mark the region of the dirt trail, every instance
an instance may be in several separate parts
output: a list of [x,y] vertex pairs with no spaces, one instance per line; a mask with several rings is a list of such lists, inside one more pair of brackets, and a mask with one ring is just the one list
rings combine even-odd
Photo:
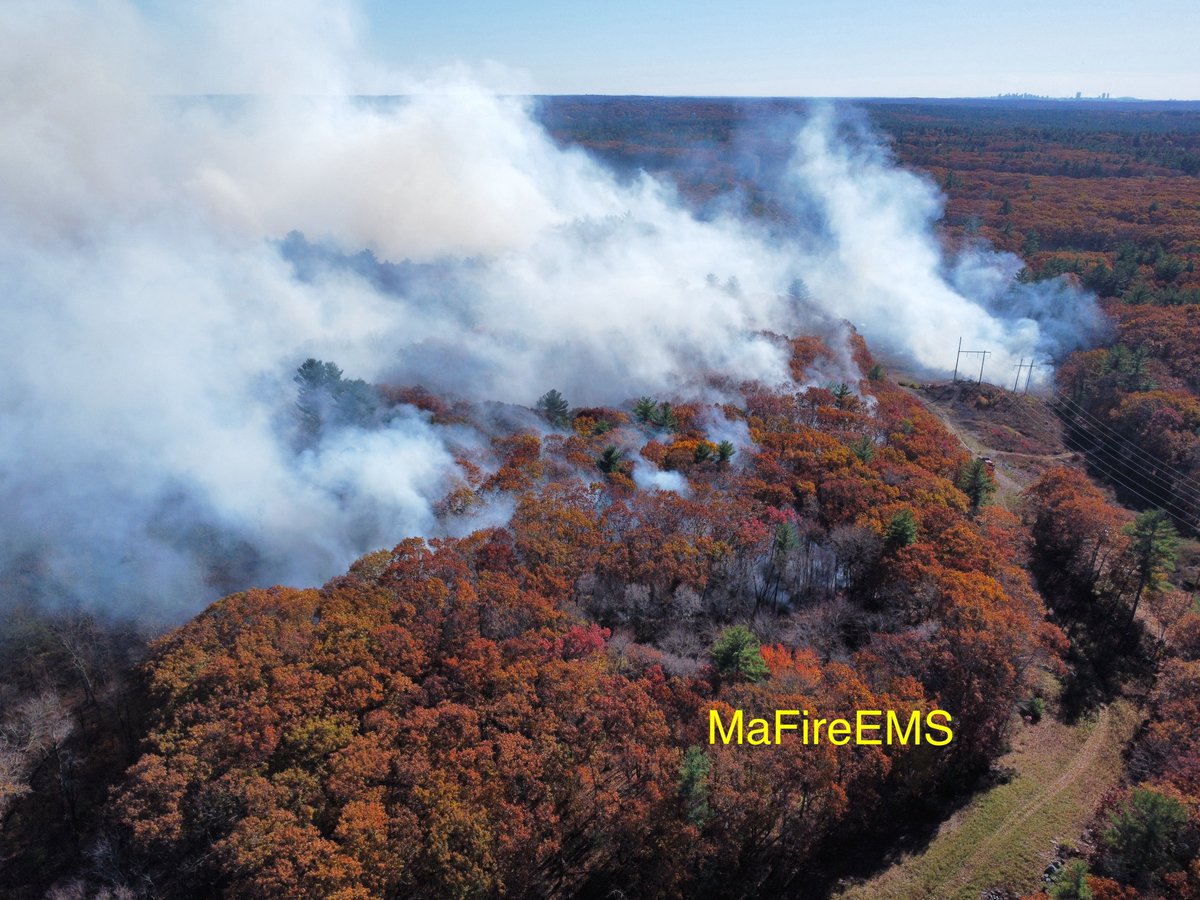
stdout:
[[1100,711],[1092,722],[1071,726],[1051,720],[1023,729],[999,764],[1015,772],[1011,780],[977,796],[971,803],[944,822],[931,842],[920,852],[903,858],[882,873],[837,895],[840,900],[909,900],[916,897],[932,900],[977,900],[984,891],[997,886],[1022,892],[1035,890],[1041,873],[1054,856],[1057,840],[1076,840],[1093,815],[1104,793],[1118,782],[1122,771],[1122,751],[1141,717],[1131,703],[1121,701]]
[[1072,465],[1082,461],[1079,455],[1067,449],[1063,441],[1062,426],[1055,416],[1034,396],[1014,393],[998,386],[986,384],[936,382],[922,384],[902,377],[899,382],[945,425],[971,455],[990,458],[994,463],[999,503],[1014,510],[1022,492],[1047,469],[1057,465]]
[[[1127,700],[1101,710],[1092,722],[1072,726],[1049,719],[1036,726],[1019,726],[1010,751],[997,762],[1014,773],[1011,780],[980,794],[944,822],[924,850],[901,859],[880,874],[837,895],[842,900],[933,898],[940,900],[977,900],[985,890],[1000,886],[1023,892],[1036,890],[1041,873],[1054,856],[1057,841],[1076,838],[1091,819],[1103,793],[1118,782],[1123,768],[1121,755],[1141,715]],[[1083,458],[1065,448],[1061,424],[1041,401],[987,384],[920,383],[902,376],[899,381],[933,413],[972,455],[994,461],[998,503],[1016,510],[1022,491],[1052,466],[1080,464]]]
[[979,863],[987,861],[997,850],[1016,836],[1023,835],[1031,819],[1044,811],[1068,791],[1078,786],[1081,780],[1097,768],[1098,759],[1109,744],[1112,712],[1108,708],[1101,710],[1097,721],[1086,740],[1057,777],[1036,799],[1005,819],[1002,824],[978,845],[964,863],[958,874],[946,884],[946,889],[952,894],[966,886],[980,867]]
[[997,483],[997,495],[1001,503],[1011,509],[1028,481],[1019,482],[1014,476],[1013,470],[1003,460],[1002,451],[986,446],[974,435],[964,430],[942,411],[922,398],[925,405],[937,414],[947,429],[956,436],[961,444],[974,456],[991,458],[995,464],[994,476]]

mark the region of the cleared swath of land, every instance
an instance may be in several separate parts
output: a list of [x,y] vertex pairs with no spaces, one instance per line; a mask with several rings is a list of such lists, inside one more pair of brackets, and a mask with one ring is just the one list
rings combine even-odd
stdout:
[[1117,784],[1122,772],[1122,753],[1141,715],[1130,702],[1122,700],[1100,710],[1091,718],[1071,726],[1048,718],[1037,725],[1024,727],[1014,739],[1012,750],[999,760],[998,765],[1016,772],[1009,781],[983,793],[944,823],[924,851],[902,858],[882,873],[837,895],[845,900],[914,900],[920,898],[976,900],[982,892],[997,886],[1025,892],[1036,888],[1040,874],[1055,856],[1056,840],[1078,840],[1105,792]]
[[[873,878],[842,892],[842,900],[913,900],[917,898],[977,900],[985,890],[1001,887],[1020,892],[1036,890],[1041,873],[1054,857],[1058,840],[1078,841],[1104,794],[1118,783],[1123,769],[1122,754],[1141,716],[1130,701],[1120,700],[1072,726],[1047,716],[1039,725],[1022,725],[1014,735],[1012,748],[996,765],[1013,773],[1010,780],[981,794],[942,824],[936,835],[921,852],[907,855]],[[932,385],[915,392],[973,454],[995,458],[999,501],[1016,509],[1020,504],[1020,492],[1046,468],[1076,461],[1062,446],[1059,424],[1034,398],[1012,394],[995,386]]]

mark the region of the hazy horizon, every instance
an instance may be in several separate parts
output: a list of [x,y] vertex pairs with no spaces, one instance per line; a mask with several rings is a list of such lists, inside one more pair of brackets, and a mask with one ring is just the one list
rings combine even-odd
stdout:
[[[1061,96],[1039,95],[1033,93],[953,96],[947,95],[813,95],[791,94],[673,94],[638,92],[620,93],[596,91],[588,92],[496,91],[496,96],[543,98],[599,98],[622,99],[691,100],[831,101],[864,102],[968,102],[973,101],[1002,102],[1006,101],[1113,105],[1122,103],[1135,104],[1199,104],[1200,98],[1160,98],[1125,96],[1102,97],[1092,96]],[[340,94],[300,93],[293,95],[299,97],[338,97],[380,99],[410,96],[435,96],[437,91],[392,91],[388,92],[353,92]],[[163,93],[158,96],[189,98],[270,96],[269,92],[228,92],[198,91],[188,92]]]
[[[1200,39],[1200,21],[1185,0],[1156,0],[1100,10],[1082,0],[1063,0],[1051,8],[1028,0],[1000,6],[973,0],[949,8],[929,0],[894,5],[874,0],[788,2],[755,0],[735,6],[700,0],[685,5],[672,2],[553,5],[537,0],[516,0],[499,8],[476,0],[451,0],[433,7],[368,0],[352,3],[256,4],[252,15],[233,14],[236,4],[220,2],[189,8],[162,0],[136,0],[111,9],[145,15],[173,48],[159,62],[154,78],[187,80],[175,89],[190,93],[239,93],[261,91],[265,82],[307,92],[329,89],[326,62],[298,57],[293,50],[318,34],[360,59],[353,72],[342,72],[355,93],[395,93],[381,82],[381,69],[417,76],[449,69],[511,92],[562,95],[720,96],[971,99],[1018,93],[1064,98],[1110,96],[1157,100],[1200,99],[1200,68],[1190,63]],[[240,60],[222,68],[195,50],[215,34],[241,48]]]

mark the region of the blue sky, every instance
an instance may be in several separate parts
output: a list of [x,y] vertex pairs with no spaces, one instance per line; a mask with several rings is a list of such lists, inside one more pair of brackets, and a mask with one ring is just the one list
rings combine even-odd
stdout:
[[[171,0],[128,0],[173,34],[181,61],[195,77],[181,90],[214,92],[258,90],[264,70],[302,76],[315,57],[312,46],[336,46],[341,56],[327,59],[338,71],[359,58],[418,79],[446,66],[501,73],[499,85],[530,92],[691,95],[841,96],[984,96],[1025,92],[1054,96],[1109,94],[1157,99],[1200,99],[1200,8],[1195,0],[1151,0],[1117,3],[1107,0],[871,0],[679,0],[443,0],[419,3],[397,0],[211,0],[199,5]],[[224,53],[211,55],[197,38],[198,21],[215,22]],[[310,80],[318,91],[332,81],[318,72]],[[257,65],[256,77],[240,76]]]
[[379,54],[404,66],[496,62],[530,74],[536,90],[553,93],[616,93],[853,96],[985,96],[1005,92],[1029,92],[1059,96],[1083,93],[1186,99],[1200,98],[1200,10],[1194,0],[1150,0],[1138,3],[1008,0],[956,2],[856,0],[752,0],[644,2],[633,0],[577,0],[573,2],[454,0],[423,4],[369,0],[363,6],[369,43]]

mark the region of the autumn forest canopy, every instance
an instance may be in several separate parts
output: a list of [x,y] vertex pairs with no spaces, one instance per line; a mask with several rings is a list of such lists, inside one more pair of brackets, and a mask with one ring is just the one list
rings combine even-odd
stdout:
[[[16,897],[826,897],[870,882],[904,851],[920,855],[944,820],[1006,783],[1013,747],[1131,708],[1140,724],[1111,756],[1113,778],[1077,803],[1029,870],[988,883],[1008,897],[1200,897],[1200,614],[1194,604],[1200,477],[1200,112],[1193,104],[881,103],[849,107],[795,102],[498,96],[464,84],[443,95],[361,99],[143,99],[108,82],[11,110],[16,151],[0,157],[0,256],[14,277],[0,320],[15,335],[0,464],[0,883]],[[952,742],[714,744],[712,711],[728,721],[791,711],[852,722],[860,709],[951,716]],[[958,339],[991,355],[979,384],[950,381]]]

